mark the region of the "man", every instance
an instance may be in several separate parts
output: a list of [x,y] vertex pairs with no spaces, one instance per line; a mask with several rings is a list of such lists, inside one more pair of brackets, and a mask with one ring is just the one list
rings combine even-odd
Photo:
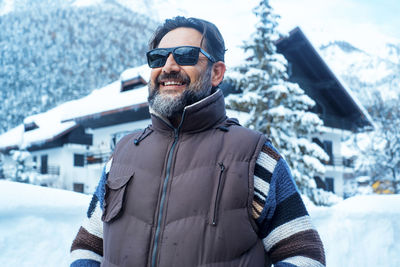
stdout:
[[152,70],[149,85],[149,101],[152,124],[144,130],[124,137],[118,144],[111,159],[106,166],[89,208],[87,219],[79,231],[71,247],[72,266],[111,266],[180,266],[188,267],[199,266],[267,266],[271,262],[276,266],[325,266],[325,258],[322,243],[311,222],[285,161],[263,135],[240,126],[237,121],[226,117],[223,94],[218,88],[225,73],[224,55],[225,49],[223,38],[216,27],[210,22],[193,18],[175,17],[158,28],[150,43],[150,50],[147,54],[148,63]]

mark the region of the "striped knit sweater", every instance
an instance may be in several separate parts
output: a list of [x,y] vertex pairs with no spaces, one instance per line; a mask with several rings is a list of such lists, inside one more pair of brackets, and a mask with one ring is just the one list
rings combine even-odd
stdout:
[[[294,182],[286,162],[272,146],[269,141],[264,145],[256,163],[254,177],[254,199],[252,205],[253,217],[260,228],[259,235],[263,242],[265,250],[275,267],[307,266],[325,266],[325,257],[322,243],[318,234],[313,225]],[[111,159],[104,168],[100,182],[90,204],[85,221],[80,228],[71,248],[71,267],[84,267],[99,266],[103,255],[102,224],[101,217],[104,195],[104,187],[112,161]]]

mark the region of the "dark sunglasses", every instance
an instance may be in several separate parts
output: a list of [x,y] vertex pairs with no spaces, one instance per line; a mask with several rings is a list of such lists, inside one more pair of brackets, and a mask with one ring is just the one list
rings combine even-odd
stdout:
[[175,60],[177,64],[184,66],[192,65],[196,65],[198,61],[200,51],[209,60],[214,63],[217,61],[214,58],[201,48],[192,46],[177,46],[179,47],[165,48],[158,48],[151,50],[146,53],[148,64],[150,68],[158,68],[164,66],[170,53],[172,53]]

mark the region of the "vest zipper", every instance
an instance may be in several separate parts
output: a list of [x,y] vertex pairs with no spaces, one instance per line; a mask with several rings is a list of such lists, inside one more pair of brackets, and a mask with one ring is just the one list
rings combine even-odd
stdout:
[[223,163],[222,162],[218,163],[218,164],[220,168],[219,179],[218,178],[217,190],[215,199],[214,204],[212,224],[214,226],[216,226],[217,222],[217,213],[218,209],[217,208],[220,196],[220,194],[222,183],[222,179],[223,173],[225,169],[225,167]]
[[179,131],[181,127],[184,117],[185,112],[183,112],[180,125],[176,128],[172,127],[172,126],[165,122],[168,126],[174,130],[174,141],[168,154],[167,167],[166,172],[166,176],[163,183],[163,187],[162,192],[158,214],[157,223],[154,240],[153,248],[152,252],[151,265],[152,267],[156,267],[157,255],[158,251],[159,234],[160,236],[162,218],[166,192],[167,191],[168,183],[170,176],[171,167],[172,163],[172,159],[176,144],[177,144],[179,137]]

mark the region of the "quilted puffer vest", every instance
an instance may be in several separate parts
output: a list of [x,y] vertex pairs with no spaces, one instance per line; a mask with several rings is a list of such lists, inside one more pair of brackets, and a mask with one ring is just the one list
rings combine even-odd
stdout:
[[104,253],[102,266],[163,267],[195,267],[246,266],[256,267],[265,265],[264,249],[261,241],[256,234],[257,228],[250,213],[253,196],[253,179],[255,162],[266,139],[263,135],[240,126],[226,117],[223,93],[219,91],[194,105],[185,108],[181,125],[175,129],[159,117],[152,115],[152,125],[144,131],[125,136],[117,145],[106,186],[103,214],[104,228]]

